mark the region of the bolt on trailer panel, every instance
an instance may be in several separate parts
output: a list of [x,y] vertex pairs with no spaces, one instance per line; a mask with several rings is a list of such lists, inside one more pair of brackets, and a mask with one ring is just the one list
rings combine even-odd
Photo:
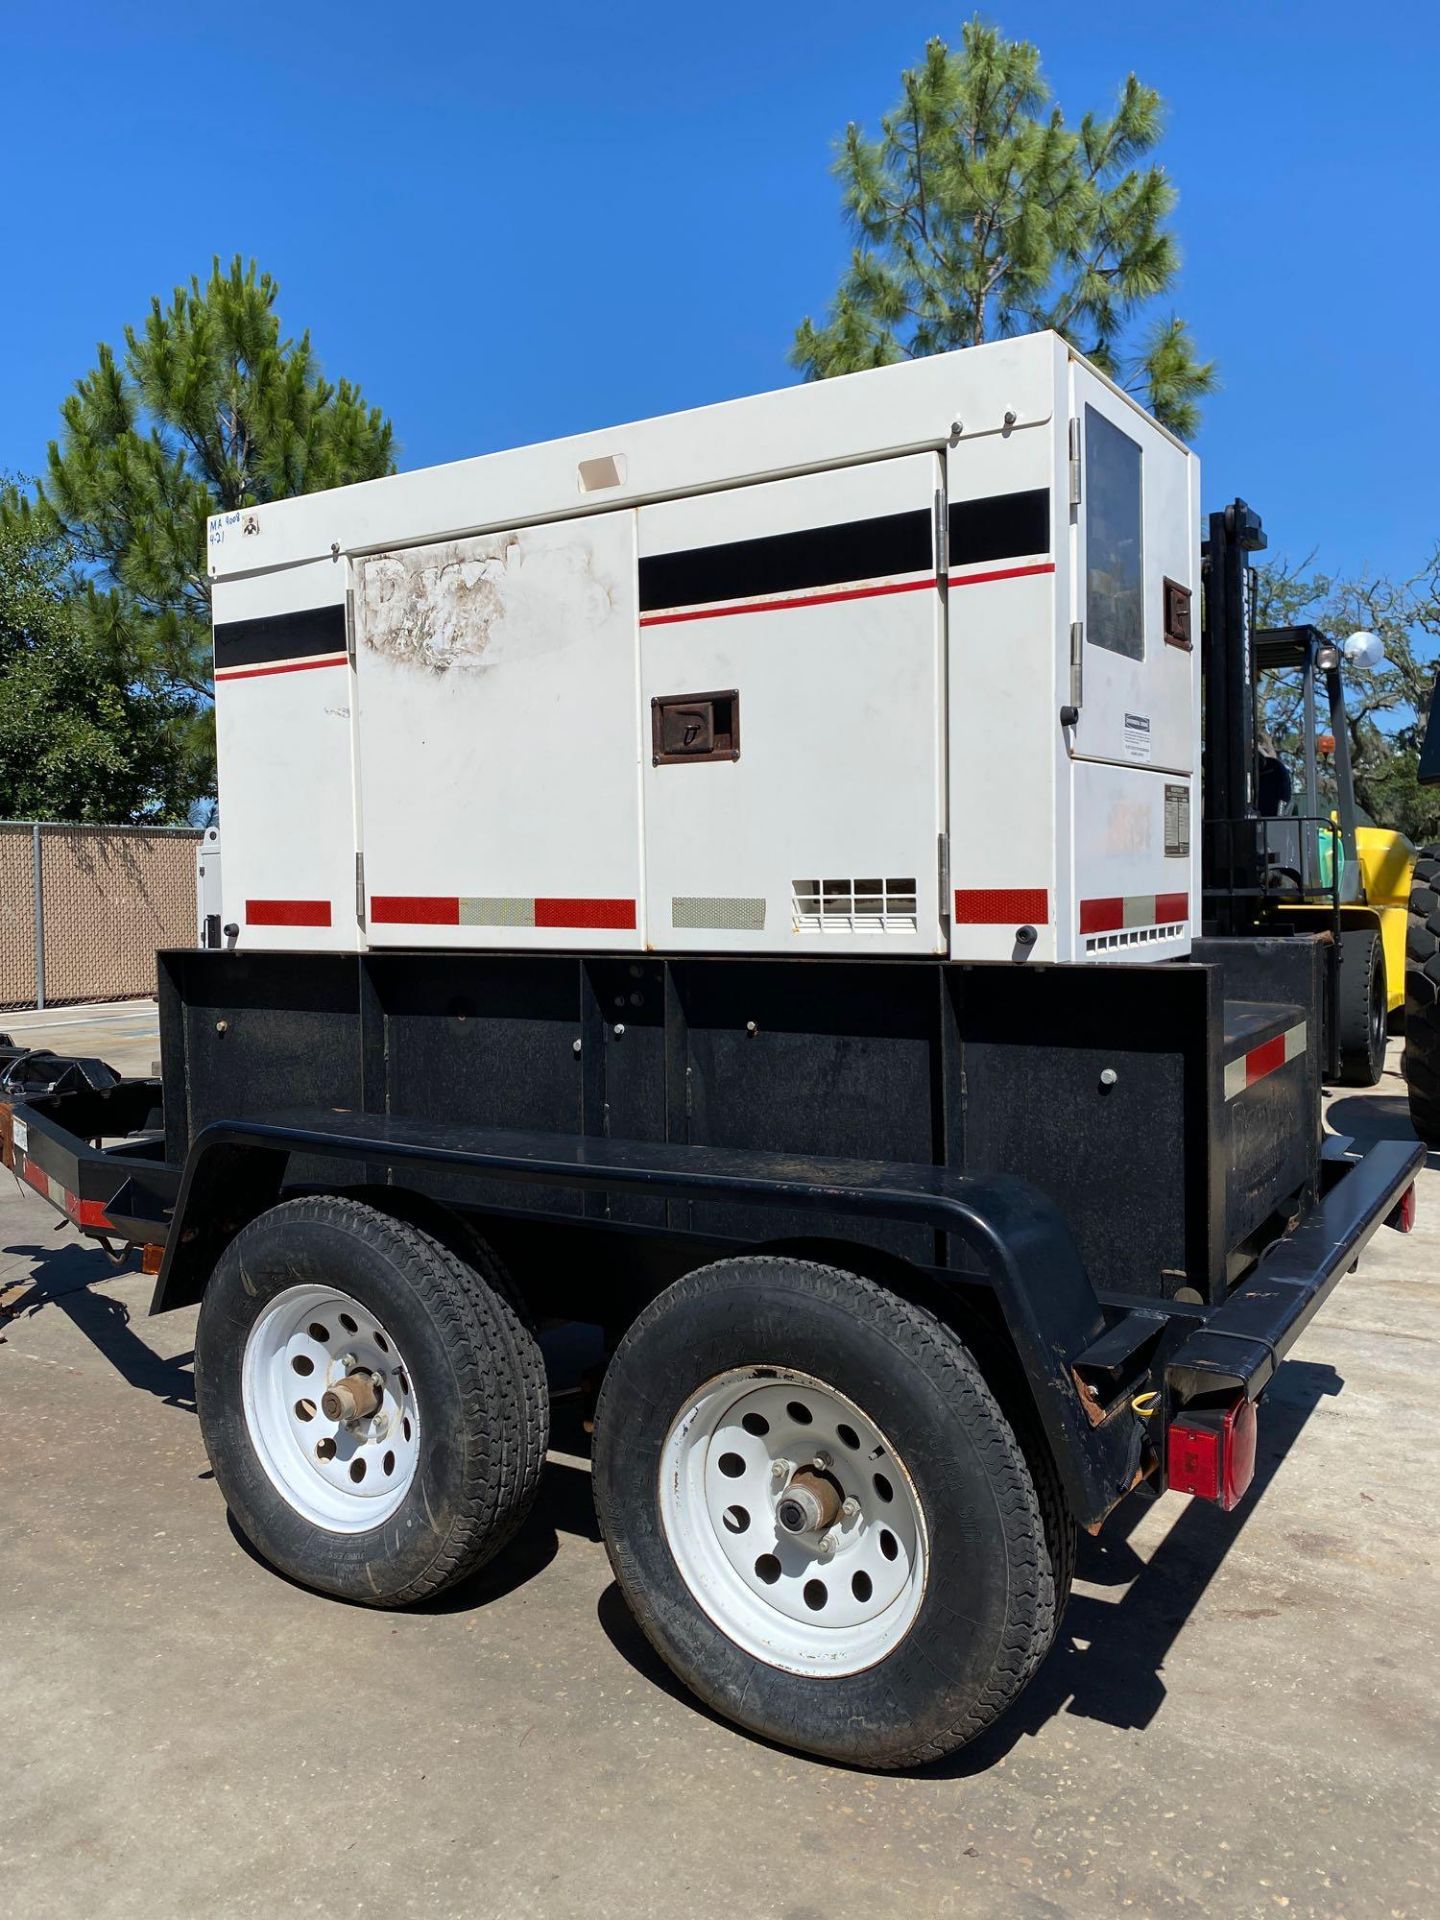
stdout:
[[1194,655],[1172,645],[1168,628],[1196,576],[1191,456],[1049,334],[272,505],[212,522],[219,736],[227,845],[225,915],[246,947],[591,949],[1023,959],[1160,959],[1188,951],[1194,890],[1187,821],[1195,764]]

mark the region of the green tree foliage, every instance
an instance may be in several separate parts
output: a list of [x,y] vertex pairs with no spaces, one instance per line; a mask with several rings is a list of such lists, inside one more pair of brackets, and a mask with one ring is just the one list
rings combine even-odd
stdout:
[[[1374,631],[1385,644],[1385,661],[1375,670],[1345,666],[1344,678],[1351,757],[1357,801],[1378,824],[1397,827],[1418,844],[1440,839],[1440,787],[1420,788],[1416,773],[1440,655],[1440,552],[1440,548],[1417,576],[1399,581],[1374,573],[1342,578],[1312,569],[1311,559],[1295,565],[1279,560],[1259,568],[1256,622],[1262,627],[1310,623],[1340,642],[1356,631]],[[1283,756],[1298,766],[1302,719],[1298,676],[1271,675],[1261,689],[1265,722]],[[1322,703],[1321,727],[1329,730]]]
[[102,344],[95,364],[62,405],[63,432],[49,450],[47,474],[29,496],[12,491],[0,507],[0,520],[33,542],[61,538],[88,580],[83,617],[96,642],[129,659],[133,678],[161,695],[189,700],[190,720],[176,729],[175,746],[202,785],[214,758],[208,702],[211,691],[210,589],[206,566],[208,515],[386,474],[394,469],[392,427],[349,381],[327,381],[318,367],[308,333],[285,339],[276,309],[278,283],[237,256],[225,270],[214,260],[209,278],[176,289],[168,304],[155,297],[142,328],[126,327],[122,353]]
[[0,526],[0,818],[154,823],[182,819],[196,794],[185,759],[173,751],[173,731],[187,718],[187,705],[179,695],[154,692],[132,682],[124,655],[115,653],[87,619],[61,541],[37,541],[15,524]]
[[900,98],[872,140],[851,122],[833,165],[858,243],[823,326],[806,317],[797,331],[790,358],[810,378],[827,377],[1043,328],[1053,328],[1143,399],[1171,429],[1189,436],[1199,424],[1198,400],[1216,386],[1213,363],[1199,361],[1185,323],[1173,315],[1142,325],[1142,311],[1164,296],[1178,275],[1179,252],[1167,224],[1177,197],[1161,166],[1147,160],[1162,135],[1161,96],[1129,75],[1111,115],[1086,114],[1076,127],[1067,127],[1042,75],[1038,50],[974,19],[965,26],[959,50],[932,38],[921,65],[902,74]]

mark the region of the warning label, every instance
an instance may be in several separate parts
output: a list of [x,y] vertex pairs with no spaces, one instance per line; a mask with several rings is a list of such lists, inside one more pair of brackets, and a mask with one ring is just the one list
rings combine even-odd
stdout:
[[1166,857],[1188,857],[1190,852],[1190,793],[1187,785],[1167,783],[1164,789],[1164,851]]
[[1147,762],[1152,758],[1151,722],[1149,717],[1126,712],[1124,716],[1124,748],[1128,759]]

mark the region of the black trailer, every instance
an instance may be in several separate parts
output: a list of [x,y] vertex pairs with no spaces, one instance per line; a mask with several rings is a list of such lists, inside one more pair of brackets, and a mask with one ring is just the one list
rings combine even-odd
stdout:
[[[712,1705],[770,1737],[871,1766],[910,1764],[957,1746],[1006,1708],[1050,1647],[1065,1600],[1076,1524],[1093,1531],[1142,1482],[1234,1505],[1249,1484],[1257,1404],[1287,1350],[1382,1221],[1406,1225],[1420,1148],[1386,1141],[1362,1151],[1322,1131],[1315,1029],[1323,1012],[1325,941],[1294,938],[1199,941],[1192,962],[1122,969],[411,953],[332,957],[172,951],[159,957],[163,1083],[69,1080],[6,1114],[7,1159],[87,1234],[143,1247],[158,1264],[155,1311],[200,1302],[196,1397],[216,1476],[239,1523],[272,1562],[309,1585],[376,1605],[400,1605],[440,1590],[498,1550],[529,1510],[547,1444],[548,1406],[535,1331],[560,1319],[601,1324],[610,1358],[595,1414],[595,1492],[608,1547],[630,1604],[674,1669]],[[318,1434],[319,1468],[377,1492],[377,1523],[360,1525],[319,1476],[308,1503],[284,1496],[253,1435]],[[757,1592],[795,1593],[792,1612],[727,1602],[716,1552],[730,1544]],[[686,1526],[686,1497],[719,1527]]]
[[[619,1587],[659,1654],[706,1703],[757,1733],[855,1765],[911,1766],[960,1747],[1012,1704],[1055,1640],[1077,1540],[1142,1485],[1235,1506],[1250,1483],[1262,1396],[1294,1341],[1381,1224],[1408,1225],[1421,1148],[1327,1137],[1320,1108],[1334,924],[1258,922],[1268,871],[1254,788],[1254,673],[1244,509],[1219,520],[1202,580],[1191,455],[1054,336],[1038,336],[213,521],[220,760],[227,812],[223,949],[160,955],[161,1082],[76,1073],[0,1104],[6,1160],[89,1235],[141,1248],[159,1311],[197,1304],[196,1405],[217,1482],[239,1527],[275,1567],[315,1588],[378,1607],[427,1599],[502,1550],[533,1502],[550,1433],[542,1331],[567,1320],[603,1329],[605,1362],[593,1410],[595,1504]],[[1203,666],[1209,729],[1204,875],[1191,831]]]

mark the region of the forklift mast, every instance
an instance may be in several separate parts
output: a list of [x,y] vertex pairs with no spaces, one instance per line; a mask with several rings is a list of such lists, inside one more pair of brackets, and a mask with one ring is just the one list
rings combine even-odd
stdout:
[[1239,498],[1209,518],[1209,536],[1202,549],[1203,607],[1202,669],[1203,687],[1203,872],[1207,898],[1204,910],[1207,929],[1226,936],[1247,931],[1254,920],[1261,884],[1259,836],[1243,825],[1256,817],[1257,772],[1256,679],[1253,640],[1253,580],[1249,556],[1267,546],[1260,515]]

